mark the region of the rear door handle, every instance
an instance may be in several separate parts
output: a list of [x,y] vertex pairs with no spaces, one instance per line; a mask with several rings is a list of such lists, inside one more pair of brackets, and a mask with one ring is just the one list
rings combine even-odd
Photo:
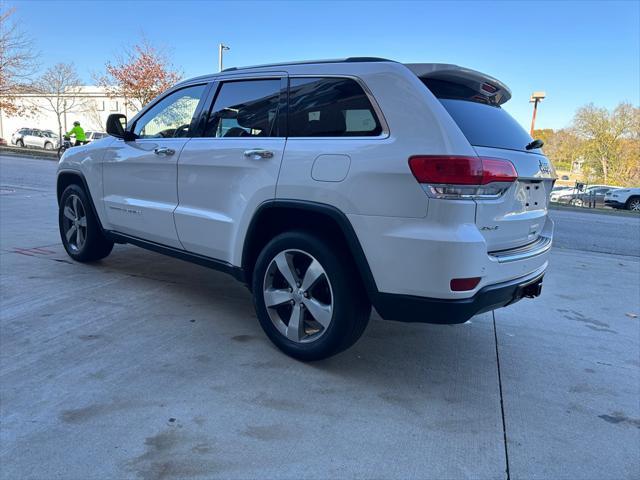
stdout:
[[268,159],[273,158],[274,154],[270,151],[262,149],[252,149],[248,150],[246,150],[243,154],[245,158],[249,158],[258,159],[256,158]]
[[174,154],[175,150],[165,147],[154,148],[154,152],[156,155],[163,156],[170,156]]

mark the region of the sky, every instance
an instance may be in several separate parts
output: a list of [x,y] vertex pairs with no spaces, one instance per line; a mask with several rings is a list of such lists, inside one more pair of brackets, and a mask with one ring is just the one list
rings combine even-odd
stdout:
[[452,2],[325,1],[231,2],[184,1],[40,1],[0,0],[0,6],[15,8],[23,30],[33,38],[44,68],[59,62],[73,62],[85,83],[91,83],[92,73],[104,71],[104,64],[144,37],[164,50],[186,78],[217,71],[217,46],[221,41],[232,49],[225,53],[225,67],[251,65],[284,61],[359,56],[376,56],[408,63],[453,63],[484,72],[506,83],[514,95],[505,107],[528,131],[533,106],[527,101],[533,91],[545,91],[547,96],[538,109],[536,128],[563,128],[569,126],[576,109],[590,102],[610,110],[623,100],[640,105],[640,2],[632,1]]

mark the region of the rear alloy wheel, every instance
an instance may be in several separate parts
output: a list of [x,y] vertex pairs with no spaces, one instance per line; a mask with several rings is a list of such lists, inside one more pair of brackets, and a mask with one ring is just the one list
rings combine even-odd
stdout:
[[640,211],[640,197],[632,197],[627,203],[627,209],[631,211]]
[[75,260],[82,262],[96,261],[105,257],[111,252],[114,243],[108,239],[101,230],[97,218],[93,212],[87,196],[80,186],[72,184],[65,189],[61,197],[59,205],[59,226],[62,243],[69,256]]
[[263,293],[266,309],[273,324],[280,333],[292,341],[302,343],[311,342],[325,334],[331,322],[333,314],[333,296],[331,284],[322,265],[311,255],[301,250],[289,249],[281,252],[276,255],[268,266],[263,283]]
[[584,205],[584,203],[582,199],[575,199],[571,201],[571,205],[578,207],[583,207]]
[[317,360],[329,357],[353,345],[362,334],[368,322],[371,308],[354,265],[350,258],[342,253],[340,248],[330,248],[330,243],[310,233],[299,231],[282,233],[270,241],[259,255],[253,274],[252,286],[257,316],[265,332],[276,346],[289,355],[302,360]]
[[16,146],[20,147],[24,147],[24,143],[23,140],[20,139],[16,141]]

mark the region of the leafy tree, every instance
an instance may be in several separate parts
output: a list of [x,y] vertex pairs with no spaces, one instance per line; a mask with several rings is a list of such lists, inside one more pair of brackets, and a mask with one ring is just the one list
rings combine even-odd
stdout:
[[555,131],[551,129],[534,130],[534,138],[539,138],[545,142],[543,149],[545,153],[551,160],[557,168],[564,170],[572,170],[573,163],[580,158],[580,140],[574,131],[570,129],[561,129]]
[[178,71],[174,70],[166,55],[154,48],[146,40],[132,47],[123,58],[118,59],[114,62],[107,62],[105,66],[106,73],[96,79],[99,85],[105,88],[111,97],[124,97],[127,107],[135,110],[139,110],[156,96],[177,82],[182,76]]
[[574,128],[577,135],[582,141],[580,151],[588,166],[606,183],[614,180],[619,183],[627,183],[637,175],[638,153],[638,146],[640,139],[640,109],[628,103],[621,103],[611,112],[604,108],[596,107],[592,104],[586,105],[578,110],[574,118]]

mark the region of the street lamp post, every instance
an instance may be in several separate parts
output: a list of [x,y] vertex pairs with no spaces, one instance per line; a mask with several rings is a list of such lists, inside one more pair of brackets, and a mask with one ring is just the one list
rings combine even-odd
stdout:
[[223,71],[223,51],[226,50],[230,50],[230,47],[223,45],[225,44],[220,43],[219,45],[218,52],[218,57],[219,71]]
[[534,106],[531,125],[530,134],[533,138],[536,116],[538,103],[542,101],[546,96],[545,92],[541,91],[533,92],[530,98],[530,103],[534,103]]

